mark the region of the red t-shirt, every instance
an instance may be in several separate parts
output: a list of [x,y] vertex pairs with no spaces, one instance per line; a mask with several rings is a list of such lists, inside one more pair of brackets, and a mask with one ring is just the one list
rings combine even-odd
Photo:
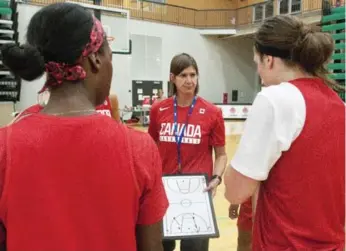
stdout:
[[20,119],[24,117],[24,115],[35,113],[39,113],[43,108],[44,107],[39,104],[34,104],[36,105],[33,105],[22,111],[22,112],[15,118]]
[[96,107],[97,112],[99,112],[99,113],[110,117],[112,116],[111,112],[112,110],[111,103],[109,97],[107,97],[103,104],[100,105]]
[[[195,106],[186,126],[181,145],[181,151],[182,173],[206,173],[210,178],[213,170],[212,147],[225,145],[225,128],[221,110],[214,105],[208,102],[202,98],[198,96]],[[150,113],[150,118],[149,133],[158,144],[163,164],[163,174],[174,174],[178,172],[178,168],[177,145],[175,141],[174,130],[174,101],[172,97],[154,104]],[[178,107],[177,112],[178,131],[180,135],[180,129],[185,125],[190,107]]]
[[[162,220],[168,205],[162,182],[161,162],[157,147],[149,135],[130,129],[108,117],[98,114],[76,117],[58,117],[38,113],[34,113],[23,117],[8,127],[0,129],[0,219],[6,229],[7,250],[47,250],[54,251],[117,250],[136,251],[135,225],[153,224]],[[39,106],[33,106],[30,110],[34,110]]]

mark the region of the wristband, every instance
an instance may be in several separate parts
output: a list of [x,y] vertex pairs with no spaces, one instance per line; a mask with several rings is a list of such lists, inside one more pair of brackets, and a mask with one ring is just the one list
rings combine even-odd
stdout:
[[219,184],[223,183],[222,182],[222,178],[218,175],[213,175],[212,178],[212,180],[217,179],[219,180]]

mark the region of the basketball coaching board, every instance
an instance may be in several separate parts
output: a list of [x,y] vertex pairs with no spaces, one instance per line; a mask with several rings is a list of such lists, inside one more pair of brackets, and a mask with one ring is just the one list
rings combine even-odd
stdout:
[[96,10],[101,12],[100,20],[107,35],[110,46],[114,54],[129,54],[131,49],[130,42],[129,25],[129,21],[130,15],[129,10],[108,7],[96,5],[67,1],[67,2],[79,4],[89,10],[94,14]]

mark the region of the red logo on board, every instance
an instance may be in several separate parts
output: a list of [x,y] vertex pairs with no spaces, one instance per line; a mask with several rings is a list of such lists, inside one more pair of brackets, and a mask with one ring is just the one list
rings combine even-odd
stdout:
[[231,113],[235,113],[236,111],[236,110],[233,106],[230,110]]
[[243,108],[243,113],[248,113],[248,108],[246,107]]

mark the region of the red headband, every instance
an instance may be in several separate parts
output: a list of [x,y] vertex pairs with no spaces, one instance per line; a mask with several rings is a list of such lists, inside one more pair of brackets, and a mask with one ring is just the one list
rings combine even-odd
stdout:
[[46,90],[50,86],[58,86],[62,84],[64,80],[70,81],[83,80],[86,76],[86,72],[80,64],[83,57],[86,57],[92,53],[97,52],[102,45],[104,40],[104,31],[101,22],[97,18],[93,17],[94,23],[90,35],[90,41],[83,50],[82,54],[75,64],[71,65],[63,63],[53,62],[47,62],[45,66],[47,74],[48,74],[48,78],[40,93]]

